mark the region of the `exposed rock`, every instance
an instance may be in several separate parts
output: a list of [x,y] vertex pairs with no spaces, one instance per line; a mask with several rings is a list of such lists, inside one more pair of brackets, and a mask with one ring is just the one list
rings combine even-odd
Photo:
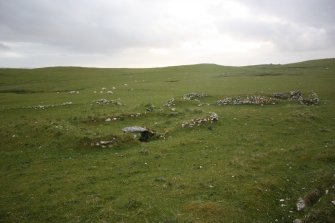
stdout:
[[155,133],[146,128],[137,126],[133,126],[131,127],[127,127],[122,129],[123,132],[128,133],[140,133],[140,136],[139,141],[144,142],[148,142],[155,134]]
[[130,127],[126,127],[122,129],[123,132],[136,133],[141,133],[147,131],[148,131],[148,129],[143,127],[137,126],[132,126]]
[[296,204],[297,208],[298,212],[299,211],[303,210],[306,206],[304,199],[300,198],[299,198]]
[[122,129],[123,132],[128,133],[133,133],[140,134],[139,141],[143,142],[147,142],[151,140],[161,138],[165,138],[165,134],[160,134],[162,133],[155,132],[147,128],[142,127],[138,126],[133,126],[129,127],[126,127]]

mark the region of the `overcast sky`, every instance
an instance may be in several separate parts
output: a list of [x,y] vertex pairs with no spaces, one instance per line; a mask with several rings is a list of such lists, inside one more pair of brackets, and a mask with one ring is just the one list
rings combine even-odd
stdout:
[[201,63],[215,63],[223,65],[241,65],[267,63],[285,63],[311,59],[335,57],[335,0],[145,0],[0,0],[0,67],[28,67],[61,66],[132,67],[149,67]]

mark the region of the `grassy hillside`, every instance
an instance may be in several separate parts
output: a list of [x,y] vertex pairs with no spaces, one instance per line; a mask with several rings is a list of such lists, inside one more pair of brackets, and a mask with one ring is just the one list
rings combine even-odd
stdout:
[[[1,140],[0,157],[0,222],[162,222],[166,223],[197,222],[291,222],[298,218],[308,222],[335,222],[335,206],[330,202],[335,200],[335,112],[335,58],[284,65],[263,65],[239,67],[231,67],[207,64],[141,69],[109,69],[66,67],[57,67],[33,69],[0,69],[0,136]],[[273,99],[273,93],[294,91],[299,90],[307,97],[312,92],[316,92],[321,100],[319,105],[307,106],[296,100],[276,100],[275,104],[229,105],[217,106],[217,100],[234,97],[260,96]],[[159,134],[161,138],[141,142],[131,134],[121,132],[126,126],[143,126]],[[190,128],[182,128],[182,124],[197,119],[208,117],[211,112],[220,116],[217,122],[204,124]],[[184,94],[196,92],[207,94],[194,100],[185,100]],[[297,212],[296,202],[300,197],[307,201],[307,208]],[[168,106],[163,106],[172,98],[176,99]],[[114,141],[106,146],[101,141]]]

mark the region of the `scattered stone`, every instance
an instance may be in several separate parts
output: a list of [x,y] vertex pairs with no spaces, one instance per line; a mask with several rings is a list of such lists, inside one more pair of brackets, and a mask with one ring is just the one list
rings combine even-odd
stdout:
[[154,111],[155,107],[153,104],[149,103],[150,104],[146,104],[145,107],[146,111],[150,112]]
[[186,121],[182,123],[182,128],[192,128],[198,126],[200,126],[206,124],[215,122],[219,119],[217,114],[215,113],[210,113],[210,115],[206,117],[202,118],[197,118],[189,120],[191,121]]
[[48,108],[58,107],[71,105],[74,103],[72,102],[65,102],[60,104],[46,105],[40,105],[25,107],[24,108],[34,109],[39,110],[39,109],[44,110]]
[[67,93],[72,94],[79,94],[79,91],[70,91]]
[[190,93],[184,94],[182,98],[184,100],[189,101],[194,100],[198,100],[200,98],[207,96],[207,94],[205,93],[192,92]]
[[60,106],[72,105],[74,103],[72,102],[65,102],[59,105],[62,105]]
[[125,140],[117,136],[110,136],[108,137],[107,137],[95,139],[84,138],[82,141],[84,145],[87,145],[91,147],[100,148],[112,148],[117,146],[121,144],[121,143]]
[[292,222],[295,223],[302,223],[304,222],[300,219],[296,219]]
[[175,106],[175,98],[172,98],[168,100],[164,105],[166,107],[171,107]]
[[335,200],[334,200],[330,202],[333,203],[331,204],[335,205]]
[[93,102],[99,105],[106,105],[108,104],[121,105],[119,106],[123,105],[120,100],[120,99],[113,100],[103,99],[99,99],[95,101],[93,101]]
[[137,113],[123,114],[112,116],[100,118],[96,118],[92,117],[87,121],[91,122],[95,122],[104,121],[109,122],[114,121],[123,120],[127,118],[136,118],[141,117],[146,115],[148,113],[144,112],[146,113]]
[[113,94],[113,92],[111,91],[107,91],[107,94]]

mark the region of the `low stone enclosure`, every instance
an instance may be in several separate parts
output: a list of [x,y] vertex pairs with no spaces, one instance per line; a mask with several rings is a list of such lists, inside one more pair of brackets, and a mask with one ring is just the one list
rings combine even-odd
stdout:
[[[216,103],[208,104],[210,106],[216,105],[220,106],[237,105],[274,105],[282,103],[297,103],[308,106],[313,105],[320,105],[320,100],[317,94],[314,91],[307,95],[296,89],[295,91],[274,93],[270,95],[261,95],[243,96],[227,97],[216,101]],[[133,126],[124,127],[122,131],[127,134],[112,137],[107,139],[92,139],[88,141],[90,146],[104,148],[112,148],[124,143],[124,138],[127,141],[137,141],[146,142],[158,139],[165,139],[167,135],[167,132],[161,133],[150,128],[135,125]],[[148,115],[157,115],[162,117],[166,117],[166,111],[161,107],[155,108],[154,104],[148,104],[144,106],[145,111],[143,112],[117,114],[103,117],[91,117],[83,122],[107,122],[122,121],[127,119],[148,118]],[[177,114],[186,115],[182,112],[175,112],[177,108],[181,105],[181,108],[186,109],[184,102],[190,101],[194,104],[199,103],[202,98],[209,96],[205,93],[190,92],[192,93],[185,94],[177,100],[174,98],[169,99],[163,106],[171,110],[169,114]],[[219,121],[219,115],[213,112],[210,112],[205,115],[199,116],[195,118],[177,123],[173,129],[182,128],[194,128],[213,124]],[[111,100],[101,99],[93,102],[100,105],[113,104],[121,105],[120,100]]]
[[262,95],[241,97],[240,96],[234,97],[228,97],[217,101],[216,104],[221,106],[222,105],[274,105],[279,103],[283,101],[288,101],[297,102],[304,105],[317,105],[321,102],[318,96],[315,92],[311,92],[307,97],[300,91],[289,91],[291,92],[283,93],[275,93],[271,95],[273,96],[266,96]]
[[122,121],[129,118],[129,119],[133,119],[147,116],[149,114],[146,112],[142,113],[136,112],[138,113],[124,113],[111,115],[107,116],[103,116],[99,117],[100,116],[94,117],[89,116],[89,117],[83,120],[84,123],[96,123],[107,122],[111,122]]

